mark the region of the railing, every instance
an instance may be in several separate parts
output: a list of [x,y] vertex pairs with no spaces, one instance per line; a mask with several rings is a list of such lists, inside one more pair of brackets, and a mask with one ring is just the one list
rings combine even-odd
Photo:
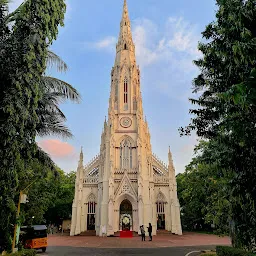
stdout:
[[169,178],[164,176],[154,176],[154,183],[161,184],[169,184]]
[[160,157],[159,159],[155,154],[152,154],[152,156],[155,161],[162,169],[168,173],[168,167],[166,163],[164,163],[161,159],[160,161]]
[[128,173],[127,174],[130,180],[136,180],[138,177],[138,173],[137,168],[132,169],[128,170],[122,169],[115,169],[114,172],[114,178],[117,180],[121,180],[123,178],[124,174],[124,173]]
[[100,155],[101,154],[99,154],[95,156],[90,162],[86,164],[84,168],[85,170],[86,173],[89,169],[92,169],[90,168],[94,166],[92,165],[95,165],[99,159]]
[[98,184],[99,178],[97,177],[87,177],[83,179],[83,184]]

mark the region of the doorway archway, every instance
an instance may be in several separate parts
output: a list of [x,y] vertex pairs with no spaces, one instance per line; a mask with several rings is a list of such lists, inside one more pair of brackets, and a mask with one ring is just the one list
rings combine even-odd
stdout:
[[120,205],[120,230],[126,231],[128,230],[132,230],[133,221],[132,217],[132,213],[133,211],[131,202],[128,200],[126,199],[122,201]]

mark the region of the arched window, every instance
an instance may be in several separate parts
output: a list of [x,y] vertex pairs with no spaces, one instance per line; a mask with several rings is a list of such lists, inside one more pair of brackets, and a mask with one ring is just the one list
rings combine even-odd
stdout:
[[127,46],[128,45],[124,44],[124,50],[127,50]]
[[124,80],[124,103],[127,104],[128,102],[128,81],[126,77]]
[[160,191],[157,197],[156,205],[157,219],[157,227],[158,231],[160,229],[165,229],[165,206],[166,202],[165,201],[165,197]]
[[96,196],[95,198],[94,194],[90,194],[87,200],[88,201],[87,206],[88,207],[87,212],[87,230],[95,230],[95,222],[96,206]]
[[127,139],[126,139],[122,141],[120,145],[120,168],[123,169],[127,169],[132,168],[132,146],[131,142]]

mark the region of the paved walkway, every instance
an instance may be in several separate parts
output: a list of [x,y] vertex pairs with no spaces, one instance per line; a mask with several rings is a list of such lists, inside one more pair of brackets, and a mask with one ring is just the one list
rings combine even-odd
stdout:
[[183,234],[182,236],[172,235],[153,236],[153,241],[148,241],[148,236],[146,242],[142,242],[140,237],[126,238],[112,237],[104,238],[100,237],[78,236],[73,237],[67,236],[62,236],[50,235],[49,237],[48,246],[54,246],[52,247],[60,246],[77,247],[100,248],[154,248],[175,247],[192,246],[215,245],[230,245],[230,241],[229,237],[220,237],[213,235],[193,233],[188,232]]

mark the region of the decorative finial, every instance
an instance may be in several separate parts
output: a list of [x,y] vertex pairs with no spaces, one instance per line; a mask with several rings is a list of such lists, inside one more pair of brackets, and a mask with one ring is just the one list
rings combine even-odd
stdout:
[[169,151],[168,153],[169,165],[172,161],[172,156],[170,148],[170,147],[169,145]]
[[83,160],[83,147],[81,146],[80,159],[80,161]]

